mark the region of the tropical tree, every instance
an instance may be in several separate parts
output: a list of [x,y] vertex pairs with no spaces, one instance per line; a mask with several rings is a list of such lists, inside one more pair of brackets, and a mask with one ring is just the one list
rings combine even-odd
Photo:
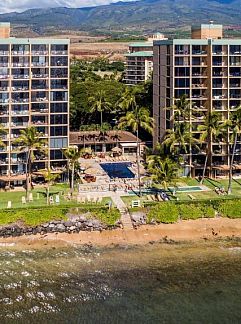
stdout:
[[147,167],[152,176],[152,179],[154,182],[162,184],[165,190],[169,189],[168,188],[168,184],[175,184],[178,177],[178,174],[179,168],[177,163],[168,157],[164,158],[158,155],[150,155],[147,159]]
[[4,142],[3,141],[2,136],[3,136],[8,132],[4,129],[3,125],[0,124],[0,146],[1,148],[6,146]]
[[60,177],[60,173],[55,174],[51,173],[54,172],[49,168],[46,170],[42,170],[40,171],[44,178],[47,184],[46,187],[46,194],[47,204],[49,204],[50,188],[51,184],[52,186],[56,180]]
[[133,87],[126,87],[121,97],[117,103],[117,106],[120,107],[122,111],[134,111],[138,105],[138,97],[140,97],[143,90],[144,89],[140,86],[137,86]]
[[200,183],[202,184],[203,183],[206,172],[207,167],[208,165],[211,170],[212,162],[212,143],[213,139],[218,137],[218,136],[222,134],[223,124],[222,124],[220,115],[216,112],[210,112],[205,116],[203,124],[198,126],[198,131],[200,131],[201,132],[200,137],[200,143],[205,143],[206,145],[206,154],[204,166],[203,171],[202,178]]
[[153,130],[153,119],[154,118],[150,117],[149,111],[146,108],[136,105],[133,109],[132,111],[128,111],[125,116],[121,117],[118,126],[121,129],[127,127],[131,129],[136,135],[136,142],[137,150],[136,154],[137,158],[137,167],[139,186],[139,195],[141,195],[141,190],[140,169],[140,147],[139,132],[140,128],[145,130],[151,134]]
[[78,164],[78,161],[79,159],[82,155],[83,154],[81,150],[79,150],[77,146],[70,146],[69,148],[63,149],[63,152],[68,162],[68,169],[71,170],[71,182],[70,180],[71,195],[73,195],[74,187],[74,179],[75,169]]
[[181,121],[189,121],[191,114],[193,108],[192,107],[189,100],[188,100],[186,95],[183,95],[179,97],[181,98],[176,99],[174,105],[173,105],[170,107],[166,108],[166,110],[168,110],[173,111],[173,115],[171,119],[177,121],[178,124]]
[[175,123],[175,125],[174,129],[167,130],[163,143],[166,147],[169,153],[175,156],[177,155],[178,157],[179,162],[180,160],[180,154],[182,150],[186,154],[188,154],[188,147],[190,151],[195,147],[198,151],[199,149],[199,140],[195,139],[188,123],[184,122],[180,122],[182,123]]
[[100,123],[102,127],[103,121],[103,112],[109,111],[111,107],[111,105],[109,101],[107,101],[105,91],[101,90],[98,90],[93,96],[89,98],[89,102],[91,106],[90,113],[100,112]]
[[231,160],[229,164],[229,177],[228,190],[228,194],[231,194],[232,192],[232,185],[233,171],[234,157],[236,149],[237,143],[238,134],[239,136],[241,133],[241,106],[238,106],[236,110],[231,113],[229,120],[226,121],[226,125],[232,132],[231,138],[230,139],[230,143],[233,143],[232,147],[232,151]]
[[26,154],[26,166],[25,170],[26,176],[26,198],[28,199],[32,181],[31,182],[32,174],[32,164],[35,159],[35,157],[34,152],[38,152],[42,154],[46,154],[47,146],[47,141],[41,138],[42,134],[38,132],[36,128],[32,126],[30,126],[25,129],[21,130],[20,131],[20,135],[14,142],[18,147],[20,151],[25,152]]

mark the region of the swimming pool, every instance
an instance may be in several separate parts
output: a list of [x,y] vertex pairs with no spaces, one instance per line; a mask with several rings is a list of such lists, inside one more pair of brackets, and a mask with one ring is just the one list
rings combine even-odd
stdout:
[[199,186],[182,186],[184,187],[170,188],[169,189],[172,193],[175,189],[176,192],[191,192],[204,191],[205,189],[203,187]]
[[135,177],[134,173],[128,168],[132,165],[131,164],[130,162],[114,162],[112,163],[100,163],[100,165],[110,178],[133,178]]

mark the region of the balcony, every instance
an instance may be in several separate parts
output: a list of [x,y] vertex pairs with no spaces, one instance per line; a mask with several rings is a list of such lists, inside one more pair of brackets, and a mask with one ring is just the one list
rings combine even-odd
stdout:
[[6,115],[8,116],[9,115],[9,111],[5,110],[1,110],[0,113],[1,116]]
[[8,51],[2,51],[1,49],[0,54],[0,55],[7,56],[11,53]]
[[48,66],[48,62],[42,62],[44,63],[40,62],[32,62],[31,65],[31,67],[47,67]]
[[50,76],[47,74],[34,74],[33,73],[32,78],[39,78],[37,79],[44,78],[42,79],[47,78]]
[[24,51],[22,50],[18,51],[14,50],[11,52],[12,56],[16,55],[18,56],[21,55],[19,56],[28,55],[31,53],[28,51]]
[[27,74],[16,74],[14,75],[13,73],[12,78],[15,79],[29,79],[29,75]]
[[0,79],[9,79],[10,77],[10,75],[8,74],[0,74]]
[[27,87],[12,87],[12,89],[11,87],[12,91],[15,91],[13,92],[18,91],[20,92],[25,91],[29,91],[29,88]]
[[29,67],[30,66],[28,62],[24,63],[19,62],[17,63],[12,63],[12,67]]
[[51,53],[51,55],[68,55],[68,51],[65,50],[61,51],[56,50],[52,50]]
[[29,113],[29,111],[27,110],[21,110],[17,111],[16,110],[12,111],[12,116],[21,115],[28,115]]
[[227,99],[227,96],[225,95],[214,95],[213,98],[213,100],[218,100]]
[[36,98],[32,98],[32,102],[47,102],[48,101],[47,97],[34,97]]
[[38,51],[32,50],[31,53],[34,57],[35,56],[48,55],[49,54],[47,50],[43,51],[39,50],[41,51]]
[[39,108],[41,109],[34,109],[30,110],[33,112],[31,113],[40,114],[48,114],[48,110],[49,112],[48,108],[41,108],[43,109]]
[[207,51],[201,50],[197,50],[199,51],[192,51],[192,55],[199,55],[197,56],[202,55],[207,55]]
[[43,125],[47,125],[48,124],[47,121],[39,120],[35,121],[32,121],[32,124],[35,125],[39,126]]
[[[29,123],[27,122],[12,122],[11,125],[11,127],[28,127],[29,125]],[[18,138],[18,135],[17,136]]]
[[12,98],[11,101],[13,103],[29,103],[29,98],[18,98],[16,99]]
[[230,72],[229,76],[236,77],[240,77],[241,76],[241,72]]

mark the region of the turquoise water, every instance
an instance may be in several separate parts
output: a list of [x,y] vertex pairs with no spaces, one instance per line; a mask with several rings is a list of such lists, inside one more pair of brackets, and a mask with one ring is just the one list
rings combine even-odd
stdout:
[[[176,192],[190,192],[203,191],[202,187],[196,186],[184,186],[186,187],[181,187],[175,188]],[[169,189],[172,193],[174,190],[174,188],[169,188]]]
[[129,247],[125,246],[106,249],[82,248],[62,248],[39,250],[26,249],[21,251],[13,247],[0,248],[0,323],[241,323],[241,243],[237,241],[211,243],[207,242],[196,244],[156,244],[143,247]]

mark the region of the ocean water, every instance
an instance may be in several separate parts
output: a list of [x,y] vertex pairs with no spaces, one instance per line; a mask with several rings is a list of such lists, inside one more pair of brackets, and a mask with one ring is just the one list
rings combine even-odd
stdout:
[[112,323],[241,323],[241,241],[228,241],[172,244],[157,244],[140,247],[119,246],[110,248],[100,249],[87,247],[75,247],[35,250],[28,248],[20,251],[17,247],[0,247],[0,323]]

